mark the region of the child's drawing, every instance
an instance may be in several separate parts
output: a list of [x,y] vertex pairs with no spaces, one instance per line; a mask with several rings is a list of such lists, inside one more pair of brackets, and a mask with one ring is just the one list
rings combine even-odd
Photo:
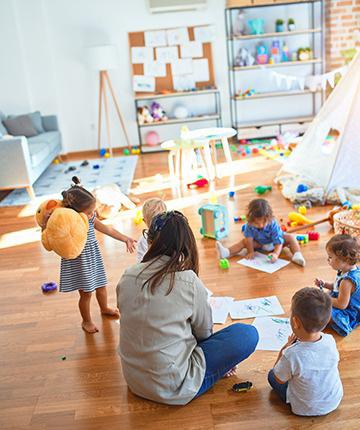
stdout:
[[263,316],[268,316],[281,314],[285,313],[279,301],[276,296],[269,296],[271,297],[260,298],[238,301],[234,301],[231,305],[230,314],[232,319],[239,319],[256,317]]
[[254,258],[255,259],[249,260],[245,258],[237,261],[237,263],[247,267],[256,269],[270,274],[284,267],[289,264],[289,261],[284,260],[279,258],[276,262],[272,263],[266,255],[255,251]]
[[292,331],[289,319],[285,318],[272,318],[265,317],[261,318],[256,318],[252,324],[257,328],[259,335],[259,342],[257,346],[257,350],[264,350],[279,351],[282,347],[287,341],[289,336],[291,335]]

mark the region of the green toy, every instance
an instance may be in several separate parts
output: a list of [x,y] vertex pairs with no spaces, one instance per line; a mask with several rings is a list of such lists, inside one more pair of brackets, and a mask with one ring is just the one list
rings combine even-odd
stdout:
[[219,263],[219,267],[222,269],[228,269],[230,267],[230,263],[229,263],[228,259],[224,258],[225,259],[220,259]]
[[125,148],[123,152],[123,154],[127,156],[128,155],[130,155],[130,150],[127,148]]
[[266,193],[268,191],[272,191],[272,186],[267,186],[259,185],[261,186],[256,186],[254,189],[254,190],[258,195],[262,195]]

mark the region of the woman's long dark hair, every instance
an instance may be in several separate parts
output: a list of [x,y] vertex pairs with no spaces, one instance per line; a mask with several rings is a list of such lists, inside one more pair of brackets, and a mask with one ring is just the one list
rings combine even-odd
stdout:
[[188,270],[192,270],[198,275],[199,270],[198,253],[195,238],[187,219],[183,214],[177,211],[171,211],[155,216],[148,231],[148,238],[149,248],[142,261],[143,262],[152,262],[145,267],[144,271],[163,256],[170,257],[150,278],[146,280],[142,287],[149,285],[152,293],[154,293],[156,287],[170,274],[170,284],[167,295],[171,292],[174,286],[176,272]]

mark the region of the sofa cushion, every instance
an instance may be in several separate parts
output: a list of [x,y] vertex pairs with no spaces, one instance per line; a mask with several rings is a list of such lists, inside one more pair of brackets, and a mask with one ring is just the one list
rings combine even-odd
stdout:
[[5,127],[2,122],[5,118],[6,120],[6,116],[0,111],[0,137],[4,136],[4,135],[8,134],[8,133]]
[[50,153],[56,148],[60,141],[60,134],[57,130],[52,132],[46,132],[30,138],[28,140],[28,144],[31,160],[32,166],[37,167],[41,162],[45,160]]
[[8,118],[3,120],[3,124],[6,128],[9,134],[15,136],[21,136],[30,137],[35,136],[38,134],[35,128],[31,119],[28,115],[23,115],[13,118]]

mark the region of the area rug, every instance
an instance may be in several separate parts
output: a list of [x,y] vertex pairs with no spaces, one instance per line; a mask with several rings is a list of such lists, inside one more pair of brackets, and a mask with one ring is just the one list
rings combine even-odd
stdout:
[[[118,185],[123,193],[128,194],[133,179],[138,157],[136,156],[127,156],[125,157],[120,157],[93,159],[88,161],[89,164],[82,166],[83,160],[79,161],[55,164],[51,164],[33,185],[36,196],[36,201],[31,202],[26,189],[16,189],[6,196],[0,203],[0,207],[23,205],[30,203],[37,203],[49,198],[60,198],[62,191],[70,187],[72,175],[80,178],[82,185],[90,191],[99,186],[114,183]],[[70,168],[76,168],[71,171]]]

